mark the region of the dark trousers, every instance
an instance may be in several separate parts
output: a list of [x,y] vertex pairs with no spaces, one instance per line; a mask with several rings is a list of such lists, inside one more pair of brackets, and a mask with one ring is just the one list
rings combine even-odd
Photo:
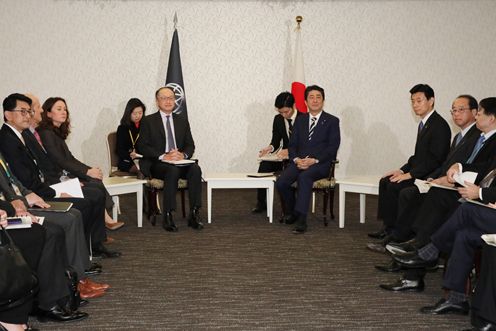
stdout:
[[424,200],[425,194],[421,194],[418,189],[415,185],[413,185],[402,189],[399,194],[398,203],[398,215],[395,224],[393,233],[395,238],[401,241],[405,241],[409,239],[414,235],[412,227],[415,220],[418,212]]
[[[283,171],[276,182],[276,187],[282,198],[285,210],[284,211],[285,215],[289,215],[296,212],[300,215],[306,216],[308,212],[312,192],[313,182],[328,176],[330,167],[330,163],[318,163],[305,170],[298,169],[294,163],[289,164]],[[290,186],[295,182],[297,182],[297,195],[295,199],[293,188]]]
[[65,237],[64,231],[62,227],[52,223],[46,222],[43,226],[46,230],[46,234],[45,243],[37,271],[39,280],[40,288],[38,295],[38,306],[42,309],[48,310],[56,304],[58,300],[62,299],[70,294],[68,286],[68,282],[64,272],[68,265],[66,254]]
[[84,233],[86,238],[86,242],[90,244],[90,236],[92,245],[98,244],[102,242],[106,239],[105,220],[105,194],[101,189],[94,187],[92,183],[87,183],[82,189],[85,199],[77,198],[64,198],[46,199],[49,200],[72,202],[74,208],[78,209],[82,214],[84,226]]
[[484,244],[482,254],[482,258],[480,275],[472,302],[471,308],[474,314],[492,323],[496,323],[496,247]]
[[[275,162],[263,161],[259,163],[258,173],[265,173],[281,171],[283,167],[283,163],[281,162]],[[258,189],[257,192],[257,201],[259,205],[266,206],[266,189]]]
[[466,280],[473,266],[475,250],[483,245],[483,241],[481,235],[487,233],[496,233],[496,210],[490,208],[474,205],[469,203],[465,203],[460,206],[448,220],[431,238],[433,244],[441,251],[450,254],[448,264],[443,281],[443,287],[457,292],[464,293]]
[[416,218],[412,226],[413,231],[416,233],[416,240],[421,244],[426,244],[430,242],[431,237],[448,219],[457,208],[460,205],[458,201],[460,197],[457,191],[437,188],[431,188],[424,198],[424,201],[421,207],[418,211]]
[[176,210],[176,195],[178,187],[178,181],[180,178],[188,180],[188,193],[190,210],[201,207],[201,169],[197,163],[185,166],[177,166],[161,162],[155,162],[150,169],[153,177],[161,179],[165,182],[164,186],[163,207],[166,213]]
[[378,213],[378,218],[383,220],[384,226],[389,229],[394,229],[396,221],[398,217],[398,202],[400,191],[404,189],[413,185],[414,179],[403,181],[399,183],[390,182],[390,176],[382,178],[379,183]]

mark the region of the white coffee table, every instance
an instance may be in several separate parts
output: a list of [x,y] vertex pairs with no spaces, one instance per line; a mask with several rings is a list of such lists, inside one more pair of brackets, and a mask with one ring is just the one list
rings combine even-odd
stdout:
[[337,184],[339,184],[339,227],[344,229],[345,219],[345,198],[347,192],[360,194],[360,223],[365,223],[366,194],[378,195],[378,188],[380,176],[356,176],[354,177],[350,177],[337,180]]
[[113,219],[117,219],[117,212],[119,208],[119,199],[118,195],[123,194],[132,193],[136,193],[137,203],[137,223],[138,227],[142,227],[143,205],[143,186],[146,182],[146,180],[140,180],[135,178],[117,177],[108,177],[103,179],[103,183],[110,195],[111,195],[114,202],[113,213]]
[[274,185],[276,178],[275,176],[255,178],[246,176],[249,174],[247,173],[212,173],[203,177],[207,183],[207,193],[208,215],[208,223],[211,223],[212,199],[212,189],[238,189],[259,188],[263,188],[267,190],[267,217],[269,218],[269,222],[272,223],[273,219],[273,207]]

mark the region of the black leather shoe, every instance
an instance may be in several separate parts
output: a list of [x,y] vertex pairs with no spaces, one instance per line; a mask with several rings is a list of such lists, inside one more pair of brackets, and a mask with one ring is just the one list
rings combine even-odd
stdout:
[[389,264],[385,265],[377,265],[374,267],[378,270],[391,273],[398,272],[403,269],[402,268],[402,267],[393,260]]
[[257,205],[250,211],[253,213],[261,213],[266,212],[267,208],[265,204],[257,203]]
[[307,228],[306,217],[304,216],[299,216],[298,219],[295,224],[296,225],[292,232],[294,234],[302,234],[306,232]]
[[469,311],[469,303],[466,301],[459,303],[454,303],[447,300],[443,298],[438,301],[434,306],[428,306],[420,308],[420,312],[426,314],[434,314],[438,315],[445,314],[451,314],[468,315]]
[[400,255],[402,256],[393,255],[393,259],[399,264],[404,267],[413,269],[420,268],[432,268],[436,266],[438,261],[437,259],[429,261],[424,260],[421,258],[416,254],[412,255]]
[[293,214],[287,214],[289,215],[284,215],[282,219],[282,223],[290,225],[295,223],[297,221],[297,217]]
[[382,240],[383,239],[389,234],[385,227],[376,232],[368,233],[368,236],[371,238],[378,239]]
[[47,311],[39,310],[37,318],[39,322],[73,322],[82,320],[87,318],[89,314],[82,312],[77,311],[73,312],[66,311],[57,305]]
[[162,226],[166,231],[171,232],[177,232],[178,230],[178,229],[175,224],[172,217],[172,213],[168,212],[167,211],[163,217],[163,221]]
[[194,229],[201,230],[204,226],[201,220],[198,208],[194,208],[191,212],[188,219],[188,226],[193,228]]
[[123,254],[122,253],[117,251],[111,251],[106,248],[102,243],[98,243],[93,249],[92,252],[93,257],[100,258],[115,258],[119,257]]
[[81,299],[80,302],[79,307],[83,307],[89,304],[89,301],[84,299]]
[[417,280],[410,280],[399,278],[395,283],[389,284],[383,284],[379,285],[380,287],[381,288],[390,291],[400,292],[401,291],[413,291],[420,292],[424,290],[425,285],[423,279]]
[[476,326],[471,327],[473,328],[467,329],[462,330],[464,331],[496,331],[496,324],[490,323],[491,322],[486,322],[486,323],[478,327]]
[[412,253],[416,252],[420,248],[418,243],[415,238],[408,241],[400,243],[395,242],[391,242],[386,245],[386,250],[393,254],[399,254]]

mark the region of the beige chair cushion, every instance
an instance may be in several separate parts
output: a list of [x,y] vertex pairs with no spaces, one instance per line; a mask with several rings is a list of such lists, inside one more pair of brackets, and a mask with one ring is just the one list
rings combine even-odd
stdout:
[[[164,181],[159,179],[153,178],[148,180],[147,181],[146,186],[150,188],[160,190],[164,188]],[[187,180],[183,179],[179,179],[178,183],[178,187],[179,189],[183,189],[187,188]]]
[[336,183],[335,179],[334,178],[330,179],[324,178],[326,179],[321,179],[313,183],[313,188],[317,189],[321,189],[334,188]]

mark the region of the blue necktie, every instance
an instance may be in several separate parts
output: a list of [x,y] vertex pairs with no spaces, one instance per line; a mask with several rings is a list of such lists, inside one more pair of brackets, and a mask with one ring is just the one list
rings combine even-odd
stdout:
[[455,146],[457,146],[459,144],[463,137],[461,133],[461,132],[457,134],[456,137],[455,142]]
[[424,127],[424,123],[422,121],[419,123],[418,129],[418,133],[419,135]]
[[166,132],[167,137],[166,138],[168,142],[169,146],[168,152],[171,150],[176,148],[175,142],[174,139],[172,132],[170,121],[170,115],[166,115],[166,124],[167,134]]
[[468,164],[472,163],[485,142],[485,138],[484,135],[481,135],[478,140],[475,146],[471,155],[467,161]]
[[312,117],[311,120],[312,120],[309,131],[309,138],[307,139],[311,140],[314,130],[316,123],[316,117]]

